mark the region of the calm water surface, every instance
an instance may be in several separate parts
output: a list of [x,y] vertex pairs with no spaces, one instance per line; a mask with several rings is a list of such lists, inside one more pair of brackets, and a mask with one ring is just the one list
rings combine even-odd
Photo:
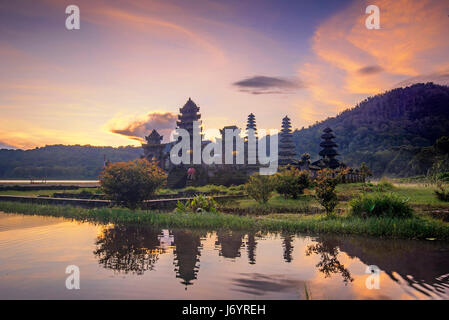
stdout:
[[[37,299],[96,299],[101,298],[124,299],[365,299],[449,299],[449,243],[430,241],[381,240],[368,238],[333,236],[311,236],[282,233],[253,233],[218,231],[195,231],[183,229],[165,230],[134,226],[102,225],[74,222],[57,218],[15,215],[0,213],[0,299],[28,298]],[[80,269],[80,290],[67,290],[65,286],[66,277],[65,270],[68,265],[77,265]],[[365,272],[368,265],[376,265],[381,269],[379,290],[365,288],[368,276]]]

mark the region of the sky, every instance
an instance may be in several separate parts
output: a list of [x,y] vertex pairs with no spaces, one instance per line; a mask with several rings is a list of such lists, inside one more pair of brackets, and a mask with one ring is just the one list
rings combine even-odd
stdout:
[[[103,0],[28,0],[0,1],[0,147],[26,149],[54,144],[127,145],[139,146],[144,136],[155,128],[168,140],[170,131],[175,128],[176,115],[189,97],[200,107],[206,137],[227,125],[245,126],[247,115],[254,112],[258,129],[279,129],[284,115],[290,116],[294,128],[305,127],[352,107],[367,97],[396,87],[429,81],[449,85],[449,1],[441,0],[319,1],[245,0],[129,0],[125,1]],[[65,8],[73,3],[80,8],[80,30],[67,30]],[[380,29],[366,29],[365,21],[369,15],[365,12],[367,5],[377,5],[380,11]]]

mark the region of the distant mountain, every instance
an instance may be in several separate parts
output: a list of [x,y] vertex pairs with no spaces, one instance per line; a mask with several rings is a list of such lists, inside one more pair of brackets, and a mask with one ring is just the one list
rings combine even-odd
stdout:
[[362,161],[366,162],[372,169],[376,175],[403,176],[425,174],[426,168],[414,166],[411,168],[413,157],[419,153],[423,147],[432,146],[440,136],[449,136],[449,87],[428,83],[424,84],[420,83],[404,88],[398,88],[366,99],[353,108],[345,111],[336,116],[317,123],[309,127],[294,131],[293,135],[298,156],[306,152],[310,153],[313,159],[318,159],[320,136],[324,128],[328,126],[334,130],[341,160],[351,166],[359,166]]
[[97,179],[104,163],[104,157],[111,162],[135,160],[143,154],[142,148],[130,146],[114,148],[115,147],[103,147],[74,145],[70,146],[62,145],[52,145],[30,150],[0,150],[0,178],[22,178],[26,179],[33,178],[62,179]]

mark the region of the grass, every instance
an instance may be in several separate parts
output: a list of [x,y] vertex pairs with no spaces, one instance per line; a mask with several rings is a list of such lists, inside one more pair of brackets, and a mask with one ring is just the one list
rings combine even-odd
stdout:
[[449,224],[426,217],[416,216],[407,219],[370,217],[365,219],[346,215],[329,217],[319,214],[315,215],[293,214],[270,214],[262,216],[241,216],[219,213],[166,213],[118,208],[84,209],[70,206],[42,205],[14,202],[0,202],[0,212],[61,217],[71,219],[103,223],[136,223],[168,228],[175,227],[221,229],[267,231],[287,231],[291,232],[351,234],[384,237],[418,239],[433,238],[441,240],[449,240]]
[[55,188],[55,189],[30,190],[21,191],[15,190],[4,190],[0,191],[0,195],[7,195],[28,196],[37,196],[42,195],[47,196],[51,196],[55,193],[80,193],[84,191],[90,192],[96,194],[100,192],[98,188],[80,188],[72,190],[63,190]]

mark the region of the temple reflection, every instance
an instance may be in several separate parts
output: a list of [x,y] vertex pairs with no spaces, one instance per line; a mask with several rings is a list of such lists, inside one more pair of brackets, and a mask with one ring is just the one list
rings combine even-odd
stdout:
[[[260,250],[259,246],[264,240],[260,233],[221,230],[217,232],[210,232],[181,229],[172,230],[130,225],[116,225],[104,227],[95,242],[96,247],[94,253],[101,266],[119,273],[130,273],[141,275],[154,268],[162,254],[173,253],[173,265],[176,278],[181,279],[180,283],[186,288],[194,283],[198,276],[200,268],[200,260],[203,250],[202,241],[209,237],[212,245],[212,250],[208,252],[223,257],[229,259],[237,259],[242,256],[243,249],[249,265],[256,265],[256,249]],[[376,265],[394,281],[402,286],[409,287],[428,296],[440,295],[445,297],[449,287],[449,248],[447,244],[434,241],[383,240],[361,237],[322,235],[304,244],[296,242],[295,246],[306,256],[320,258],[315,268],[327,278],[340,275],[346,285],[354,280],[348,267],[341,262],[356,259],[366,265]],[[277,236],[269,233],[267,241],[275,241],[276,246],[272,246],[257,254],[259,256],[279,257],[279,262],[283,261],[289,263],[293,261],[293,252],[295,240],[300,236],[284,232]],[[264,286],[265,276],[261,274],[255,278],[242,277],[238,282],[243,287]],[[269,287],[277,287],[280,283],[270,283]],[[221,263],[218,259],[215,263]]]
[[199,270],[200,264],[199,266],[202,245],[201,244],[201,238],[205,236],[201,233],[195,231],[179,230],[173,230],[173,234],[175,247],[174,254],[174,261],[176,277],[182,279],[181,283],[185,285],[186,287],[193,284],[191,281],[197,279],[197,275]]
[[284,233],[280,236],[283,238],[282,244],[283,250],[283,254],[284,260],[285,262],[290,263],[292,260],[292,255],[294,246],[292,244],[295,236],[292,234]]
[[257,245],[257,242],[255,238],[255,234],[253,233],[249,233],[247,237],[246,245],[249,264],[255,264],[256,262],[256,253],[255,253]]
[[217,231],[217,240],[215,243],[216,247],[219,248],[219,252],[220,256],[227,258],[236,258],[242,256],[240,251],[243,246],[243,241],[244,233],[240,232],[230,231]]

